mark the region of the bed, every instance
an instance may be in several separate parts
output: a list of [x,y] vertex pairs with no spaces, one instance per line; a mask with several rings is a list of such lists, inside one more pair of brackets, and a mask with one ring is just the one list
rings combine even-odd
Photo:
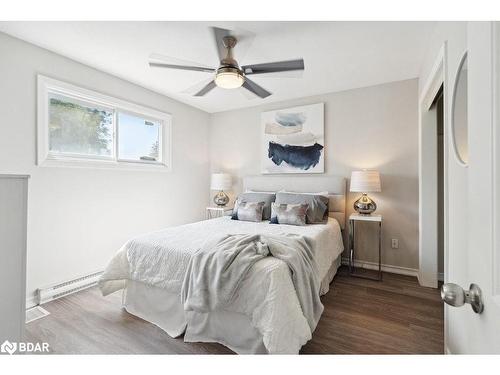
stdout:
[[258,261],[243,279],[231,304],[222,310],[206,312],[184,311],[179,292],[187,265],[193,253],[214,236],[224,234],[253,234],[276,235],[294,234],[311,238],[320,282],[320,295],[326,294],[340,264],[341,254],[343,250],[342,231],[345,221],[345,179],[333,176],[250,176],[243,179],[244,190],[311,192],[329,191],[329,217],[327,223],[302,226],[271,224],[267,221],[257,223],[233,220],[228,216],[170,228],[138,237],[124,245],[110,262],[99,284],[104,295],[123,289],[123,306],[129,312],[156,325],[173,337],[183,335],[186,342],[219,342],[239,354],[296,354],[312,336],[312,331],[303,313],[292,282],[290,269],[284,262],[271,256]]

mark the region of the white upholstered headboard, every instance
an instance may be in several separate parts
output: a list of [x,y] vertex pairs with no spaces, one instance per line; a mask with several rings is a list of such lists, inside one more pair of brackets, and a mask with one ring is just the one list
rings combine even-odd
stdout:
[[288,175],[282,176],[256,175],[254,176],[247,176],[243,178],[243,186],[245,190],[266,191],[272,191],[276,192],[282,190],[293,192],[319,192],[328,191],[330,199],[329,206],[329,216],[333,217],[337,219],[342,229],[344,229],[345,225],[346,183],[345,177],[328,175],[312,176],[308,175],[306,176],[296,175],[292,176]]

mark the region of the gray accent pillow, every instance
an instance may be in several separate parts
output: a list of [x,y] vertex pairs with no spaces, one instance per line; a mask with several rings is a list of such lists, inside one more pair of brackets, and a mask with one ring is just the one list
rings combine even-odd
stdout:
[[272,203],[272,215],[270,223],[275,224],[283,224],[303,226],[306,225],[306,218],[307,214],[308,204],[282,204]]
[[263,215],[262,220],[269,220],[271,216],[271,203],[275,201],[276,195],[275,193],[257,192],[246,192],[239,195],[237,201],[236,199],[235,205],[233,211],[233,216],[237,213],[238,207],[241,202],[264,202]]
[[320,223],[324,223],[328,221],[328,207],[329,199],[327,196],[316,194],[307,194],[284,192],[277,192],[276,197],[275,204],[308,204],[307,215],[307,223],[311,224]]
[[264,202],[241,202],[237,209],[237,220],[247,221],[258,222],[262,221],[263,215]]

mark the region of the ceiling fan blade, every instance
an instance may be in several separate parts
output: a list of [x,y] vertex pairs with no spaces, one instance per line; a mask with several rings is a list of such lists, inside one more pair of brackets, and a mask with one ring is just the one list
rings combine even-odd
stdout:
[[305,70],[295,70],[291,71],[287,71],[268,73],[267,74],[251,75],[247,76],[252,78],[257,77],[263,80],[260,82],[264,82],[264,80],[271,80],[292,79],[300,79],[304,77]]
[[195,95],[193,95],[198,97],[203,96],[209,92],[216,87],[215,81],[211,80],[213,81],[210,82],[198,92]]
[[253,81],[247,78],[245,78],[245,80],[242,86],[253,93],[261,98],[265,98],[271,95],[271,92],[268,91]]
[[196,66],[192,66],[178,65],[162,63],[153,62],[149,62],[149,66],[151,67],[155,67],[166,68],[183,70],[204,72],[213,73],[215,72],[215,69]]
[[205,79],[181,91],[182,94],[193,95],[194,95],[197,93],[209,83],[212,81],[213,81],[213,77],[209,77],[211,78]]
[[231,35],[231,31],[230,30],[214,27],[212,27],[214,37],[218,54],[219,60],[221,60],[225,58],[227,53],[227,50],[223,43],[223,38]]
[[259,98],[256,94],[248,90],[244,87],[243,86],[239,88],[234,91],[238,91],[242,96],[248,100],[254,100],[258,98]]
[[241,67],[245,74],[246,75],[259,74],[274,73],[287,71],[304,70],[304,59],[298,59],[296,60],[291,60],[275,62],[247,65]]
[[210,67],[198,63],[179,59],[171,57],[158,54],[151,54],[149,58],[149,64],[151,67],[155,67],[175,69],[194,71],[206,72],[213,73],[217,69]]

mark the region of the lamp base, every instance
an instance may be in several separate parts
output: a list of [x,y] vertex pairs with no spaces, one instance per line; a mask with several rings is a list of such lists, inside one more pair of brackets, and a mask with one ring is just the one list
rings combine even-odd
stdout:
[[376,203],[365,194],[363,194],[359,199],[355,201],[353,206],[354,206],[355,211],[362,215],[369,215],[375,211],[377,207]]
[[216,205],[220,207],[222,207],[226,206],[229,202],[229,197],[221,190],[214,196],[213,200]]

